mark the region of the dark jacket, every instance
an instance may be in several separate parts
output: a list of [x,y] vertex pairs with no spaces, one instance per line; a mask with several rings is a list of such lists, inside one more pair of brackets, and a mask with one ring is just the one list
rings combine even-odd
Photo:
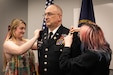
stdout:
[[39,51],[38,49],[39,53],[38,51],[39,63],[39,74],[42,75],[64,75],[64,73],[60,70],[59,63],[59,59],[60,55],[62,52],[63,46],[64,48],[64,43],[63,38],[69,33],[69,29],[66,28],[61,25],[53,37],[48,43],[48,41],[47,36],[48,38],[48,29],[45,29],[45,30],[41,32],[41,44],[39,44]]
[[99,51],[98,53],[97,51],[85,50],[85,52],[84,52],[80,55],[76,57],[72,57],[74,58],[70,57],[73,55],[70,55],[71,51],[72,50],[68,47],[64,47],[63,51],[60,58],[60,67],[63,71],[67,72],[66,75],[109,75],[109,67],[111,59],[111,53],[107,52]]

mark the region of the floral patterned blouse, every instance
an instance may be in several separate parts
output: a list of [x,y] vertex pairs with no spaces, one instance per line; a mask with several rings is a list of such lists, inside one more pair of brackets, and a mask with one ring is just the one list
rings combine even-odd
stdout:
[[32,50],[30,50],[25,53],[21,55],[12,56],[11,60],[8,62],[7,63],[5,71],[5,75],[36,75],[35,63],[35,59],[34,54]]

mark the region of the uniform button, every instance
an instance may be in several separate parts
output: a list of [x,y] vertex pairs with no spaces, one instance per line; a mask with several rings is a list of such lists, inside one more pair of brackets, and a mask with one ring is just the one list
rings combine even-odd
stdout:
[[48,51],[48,48],[46,48],[45,51]]
[[46,39],[46,37],[43,38]]
[[44,71],[47,71],[47,68],[44,68]]
[[62,52],[62,49],[59,50]]
[[46,58],[47,58],[47,55],[43,56]]
[[45,66],[47,63],[48,62],[44,62]]

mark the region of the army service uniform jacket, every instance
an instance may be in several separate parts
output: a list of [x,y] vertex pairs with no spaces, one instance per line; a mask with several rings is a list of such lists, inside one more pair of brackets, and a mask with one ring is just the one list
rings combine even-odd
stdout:
[[51,39],[52,40],[48,40],[48,28],[47,28],[40,33],[40,41],[38,45],[39,47],[38,52],[38,56],[39,60],[38,58],[39,62],[39,74],[42,75],[64,75],[61,71],[59,67],[59,59],[60,55],[62,52],[62,51],[64,44],[64,37],[69,33],[69,29],[68,29],[65,27],[61,25],[57,31],[56,32]]

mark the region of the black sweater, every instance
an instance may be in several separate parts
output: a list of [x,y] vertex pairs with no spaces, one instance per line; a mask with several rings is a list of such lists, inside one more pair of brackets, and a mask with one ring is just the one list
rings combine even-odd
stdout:
[[64,47],[63,51],[60,57],[60,67],[65,73],[66,71],[65,75],[109,75],[109,67],[111,59],[111,54],[107,52],[100,52],[92,51],[88,50],[83,53],[80,55],[76,57],[72,57],[71,53],[71,49],[67,47]]

